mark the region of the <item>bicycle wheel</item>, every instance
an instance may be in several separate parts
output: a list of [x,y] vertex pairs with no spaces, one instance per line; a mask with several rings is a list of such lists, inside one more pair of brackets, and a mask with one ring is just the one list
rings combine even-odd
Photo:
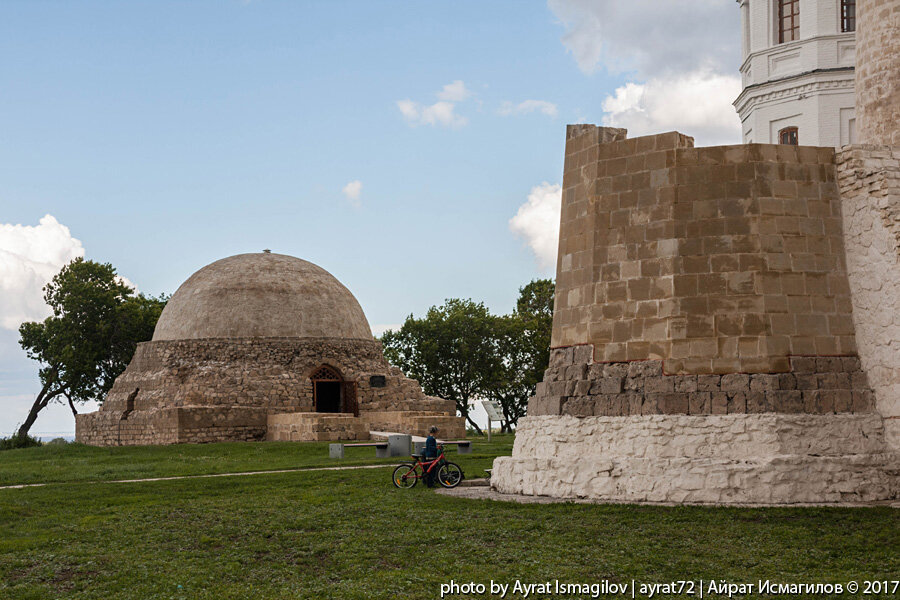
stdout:
[[397,466],[393,472],[392,480],[394,485],[399,488],[406,489],[412,488],[417,484],[418,480],[416,469],[416,465],[407,463]]
[[438,475],[438,480],[441,485],[446,488],[454,488],[459,485],[463,478],[463,473],[460,467],[454,463],[448,462],[441,466]]

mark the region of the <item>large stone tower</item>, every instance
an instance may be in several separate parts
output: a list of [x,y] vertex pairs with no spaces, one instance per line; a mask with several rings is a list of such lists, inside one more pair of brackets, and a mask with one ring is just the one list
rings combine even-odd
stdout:
[[567,131],[551,362],[519,428],[512,456],[496,459],[491,484],[501,492],[628,501],[771,503],[868,501],[900,498],[900,239],[900,150],[897,146],[897,82],[900,78],[897,39],[900,0],[867,0],[857,6],[863,46],[856,69],[864,88],[858,106],[863,144],[843,148],[763,144],[694,148],[692,139],[674,132],[628,140],[624,131],[578,124]]
[[741,10],[743,62],[741,68],[743,90],[734,103],[742,122],[744,143],[790,143],[806,145],[839,147],[855,142],[856,126],[854,107],[854,57],[856,46],[856,0],[737,0]]

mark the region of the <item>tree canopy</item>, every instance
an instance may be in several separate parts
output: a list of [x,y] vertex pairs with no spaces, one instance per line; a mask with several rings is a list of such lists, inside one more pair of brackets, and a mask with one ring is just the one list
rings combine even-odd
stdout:
[[39,377],[42,387],[25,421],[18,430],[17,437],[24,440],[40,412],[51,402],[66,399],[75,414],[75,404],[93,400],[102,401],[117,376],[125,369],[139,342],[149,340],[166,301],[164,297],[156,298],[138,294],[118,277],[112,265],[78,258],[66,265],[44,288],[44,297],[53,314],[42,322],[26,322],[19,327],[20,344],[30,358],[40,363]]
[[471,300],[449,299],[440,307],[431,307],[423,318],[417,319],[410,315],[399,330],[385,332],[381,339],[387,359],[419,381],[426,393],[454,400],[458,411],[477,432],[481,430],[469,414],[471,402],[477,399],[493,399],[499,402],[504,414],[503,430],[510,430],[525,413],[528,401],[548,364],[554,288],[553,280],[545,279],[532,281],[521,289],[516,309],[512,314],[500,316],[494,315],[482,304]]

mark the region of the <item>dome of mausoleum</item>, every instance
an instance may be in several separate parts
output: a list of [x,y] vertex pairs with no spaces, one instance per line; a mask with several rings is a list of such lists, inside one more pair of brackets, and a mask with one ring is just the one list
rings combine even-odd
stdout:
[[267,337],[372,339],[371,329],[359,303],[349,290],[328,272],[314,264],[291,256],[265,252],[236,255],[215,262],[197,271],[181,285],[168,302],[156,326],[152,341],[221,338],[262,338]]

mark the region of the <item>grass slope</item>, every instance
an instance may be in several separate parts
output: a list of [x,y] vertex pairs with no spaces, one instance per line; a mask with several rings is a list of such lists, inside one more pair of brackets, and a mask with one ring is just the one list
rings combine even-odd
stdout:
[[[0,598],[374,598],[439,598],[439,585],[450,581],[560,581],[593,583],[600,580],[657,582],[696,577],[747,581],[764,577],[783,582],[838,582],[853,579],[895,578],[900,571],[900,529],[895,508],[841,509],[816,508],[754,509],[561,504],[533,505],[466,500],[437,495],[420,486],[412,490],[395,490],[389,468],[119,484],[77,483],[0,491]],[[224,445],[143,449],[172,474],[176,464],[192,472],[224,462],[243,466],[270,452],[276,465],[256,463],[253,470],[284,467],[285,457],[328,451],[323,444],[295,445],[295,452],[244,445],[245,451]],[[102,453],[93,472],[82,448],[72,447],[51,456],[64,472],[66,460],[74,460],[83,482],[119,472]],[[476,443],[480,455],[460,460],[470,477],[490,463],[489,454],[509,447],[509,437],[490,447]],[[195,456],[195,462],[166,461],[166,451],[173,456]],[[141,449],[119,449],[138,459]],[[17,457],[18,464],[33,464],[34,458]]]
[[[374,459],[374,448],[346,448],[345,460],[337,461],[328,457],[328,443],[305,443],[275,442],[239,443],[187,444],[167,446],[101,448],[75,444],[11,450],[0,453],[0,486],[28,483],[64,482],[129,479],[331,466],[386,463],[395,464],[397,459]],[[472,454],[459,456],[460,465],[479,464],[488,467],[493,457],[511,453],[513,435],[495,435],[492,445],[475,439]],[[448,455],[456,456],[455,448],[448,446]]]

